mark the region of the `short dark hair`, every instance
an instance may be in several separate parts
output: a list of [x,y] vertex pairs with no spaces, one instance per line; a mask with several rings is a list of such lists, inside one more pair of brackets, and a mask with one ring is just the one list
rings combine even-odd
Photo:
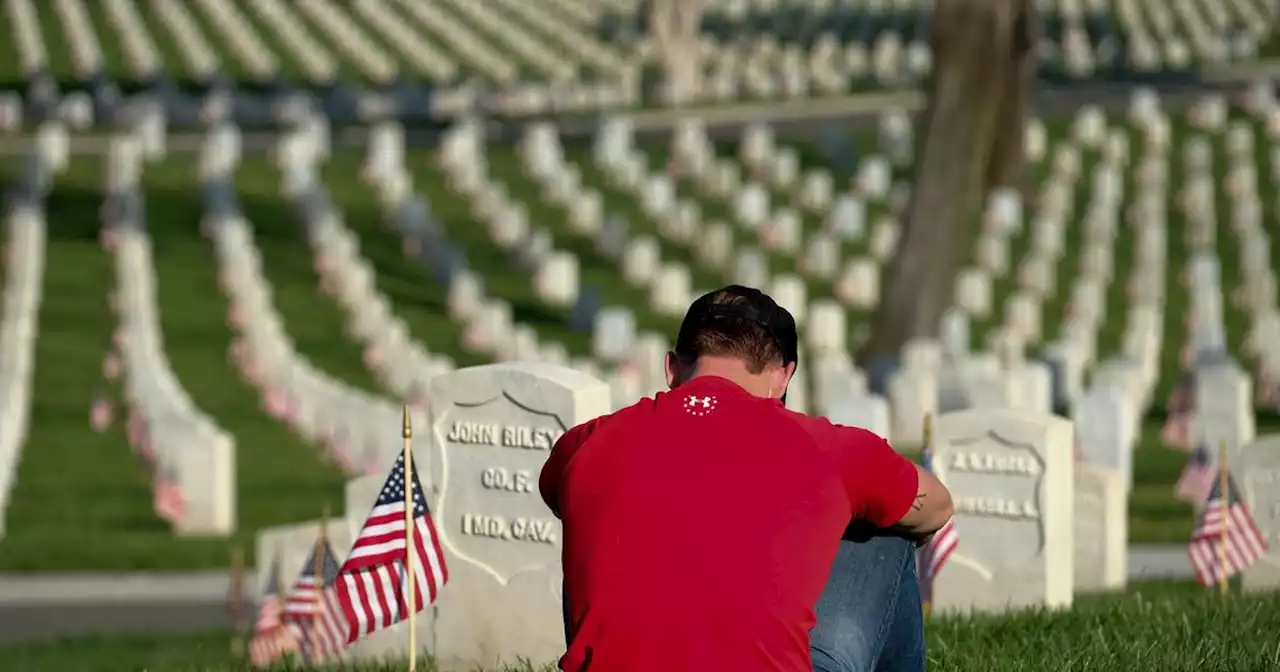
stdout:
[[798,341],[794,317],[770,297],[757,289],[736,285],[732,285],[703,295],[692,303],[680,327],[673,353],[682,365],[691,365],[701,357],[708,356],[733,357],[744,361],[751,373],[759,373],[770,364],[788,365],[798,360]]

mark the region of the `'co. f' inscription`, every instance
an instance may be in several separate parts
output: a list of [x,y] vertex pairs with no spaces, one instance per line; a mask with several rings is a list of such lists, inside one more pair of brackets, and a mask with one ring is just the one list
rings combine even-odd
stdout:
[[549,451],[562,432],[556,429],[521,426],[505,426],[494,423],[457,422],[450,429],[445,439],[453,443],[467,445],[484,445]]

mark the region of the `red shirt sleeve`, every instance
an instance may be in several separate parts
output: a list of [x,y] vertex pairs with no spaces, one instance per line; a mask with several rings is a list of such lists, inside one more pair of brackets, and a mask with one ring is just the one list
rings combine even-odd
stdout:
[[562,485],[563,473],[571,459],[595,430],[600,419],[598,418],[574,427],[569,430],[557,440],[540,474],[539,487],[541,496],[554,515],[561,517],[559,506],[559,495]]
[[877,527],[888,527],[897,523],[906,515],[918,492],[919,476],[914,463],[897,453],[885,439],[867,430],[853,427],[835,426],[841,448],[841,464],[844,471],[842,475],[849,497],[854,519],[866,521]]

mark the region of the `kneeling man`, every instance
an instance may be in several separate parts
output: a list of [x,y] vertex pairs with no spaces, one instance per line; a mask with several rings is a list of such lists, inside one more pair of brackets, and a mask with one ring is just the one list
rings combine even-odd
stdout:
[[[914,546],[940,528],[951,517],[950,493],[931,475],[904,458],[874,433],[785,410],[782,400],[797,364],[797,335],[793,317],[760,291],[733,286],[699,297],[687,313],[666,366],[671,390],[570,430],[556,444],[540,478],[543,498],[564,524],[563,558],[568,646],[559,666],[568,672],[716,672],[924,670],[919,593],[915,585]],[[876,531],[861,541],[850,541],[859,527]]]

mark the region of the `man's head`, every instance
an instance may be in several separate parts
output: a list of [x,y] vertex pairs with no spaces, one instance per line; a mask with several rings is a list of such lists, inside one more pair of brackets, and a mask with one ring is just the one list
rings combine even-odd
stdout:
[[779,398],[784,396],[797,362],[798,340],[794,318],[763,292],[737,284],[703,295],[693,302],[680,327],[674,351],[667,355],[668,384],[673,388],[698,375],[716,375],[732,380],[757,396]]

